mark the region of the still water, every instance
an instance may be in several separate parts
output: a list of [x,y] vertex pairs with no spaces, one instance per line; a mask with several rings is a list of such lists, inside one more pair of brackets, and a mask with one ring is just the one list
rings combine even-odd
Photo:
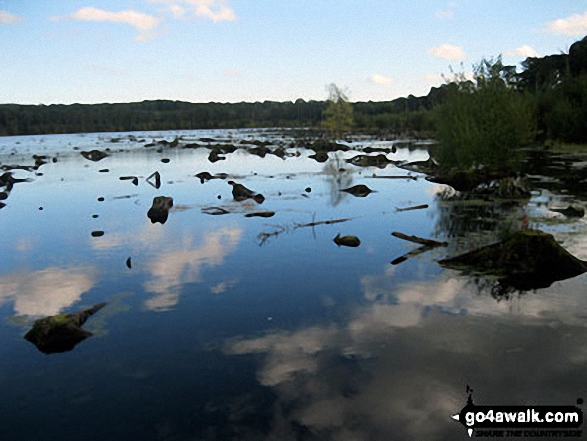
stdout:
[[[384,168],[355,166],[345,161],[361,152],[330,152],[327,162],[319,163],[287,133],[245,130],[35,136],[0,138],[0,164],[34,166],[33,154],[48,157],[37,170],[10,169],[14,177],[28,180],[14,184],[0,211],[0,440],[339,440],[468,439],[464,427],[449,418],[466,404],[468,384],[477,404],[575,404],[578,398],[587,398],[587,274],[555,283],[548,288],[496,298],[480,281],[440,267],[437,261],[494,241],[501,228],[515,228],[522,220],[553,235],[573,255],[587,260],[587,228],[582,218],[569,221],[547,207],[582,202],[575,194],[541,186],[548,178],[535,179],[532,199],[512,205],[471,210],[468,205],[449,205],[438,196],[451,190],[391,164]],[[102,302],[107,304],[82,326],[93,335],[67,352],[44,354],[23,337],[38,318],[82,310]],[[261,157],[241,148],[212,164],[206,144],[229,143],[251,149],[241,141],[260,140],[286,148],[284,158],[271,154]],[[392,266],[391,261],[417,247],[390,234],[395,231],[450,243]],[[156,196],[172,196],[174,205],[165,224],[151,222],[146,214]],[[423,145],[386,154],[393,161],[420,161],[429,158]],[[233,200],[229,179],[265,196],[264,202]],[[337,234],[358,236],[359,247],[337,246],[332,240]],[[392,148],[393,143],[357,138],[352,147]],[[364,183],[375,192],[361,198],[339,190]],[[83,158],[80,151],[107,150],[108,157],[96,162]],[[228,178],[199,182],[197,172],[226,173]],[[145,179],[157,170],[162,178],[159,190]],[[163,146],[156,141],[171,141],[181,135],[179,147]],[[270,218],[244,216],[258,211],[276,213]],[[209,207],[222,207],[228,214],[209,215]],[[429,208],[401,212],[401,208],[424,204]],[[379,179],[374,176],[413,176],[409,179]],[[199,143],[203,148],[181,148],[188,143]],[[138,185],[120,178],[138,177]],[[320,221],[349,219],[327,224]]]

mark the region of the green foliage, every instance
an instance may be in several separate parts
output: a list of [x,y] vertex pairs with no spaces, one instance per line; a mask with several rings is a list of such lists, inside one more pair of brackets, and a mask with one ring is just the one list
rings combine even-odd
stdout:
[[323,118],[322,125],[328,131],[330,135],[336,139],[340,139],[344,134],[352,129],[353,123],[353,109],[346,95],[343,90],[334,84],[330,84],[328,87],[329,93],[328,106],[323,112]]
[[445,166],[463,168],[481,165],[500,167],[505,164],[516,148],[530,143],[534,139],[535,131],[534,100],[530,95],[518,92],[515,87],[515,70],[502,64],[501,59],[485,60],[475,67],[473,80],[466,79],[463,74],[455,76],[454,86],[450,88],[445,103],[436,108],[437,138],[442,145],[437,159]]

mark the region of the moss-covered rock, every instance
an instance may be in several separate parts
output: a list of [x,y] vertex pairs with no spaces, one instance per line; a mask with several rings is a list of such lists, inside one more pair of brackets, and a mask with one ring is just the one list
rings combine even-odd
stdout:
[[563,280],[577,276],[587,271],[587,266],[585,262],[573,256],[558,244],[552,235],[538,230],[523,230],[515,233],[507,240],[475,250],[453,258],[441,260],[440,264],[445,267],[460,270],[470,274],[485,275],[498,278],[502,283],[523,291],[547,287],[556,281]]
[[46,354],[66,352],[71,350],[80,342],[93,335],[92,333],[81,328],[88,318],[106,305],[105,303],[100,303],[90,308],[74,313],[62,313],[44,318],[35,321],[33,328],[23,337],[32,343],[42,352]]

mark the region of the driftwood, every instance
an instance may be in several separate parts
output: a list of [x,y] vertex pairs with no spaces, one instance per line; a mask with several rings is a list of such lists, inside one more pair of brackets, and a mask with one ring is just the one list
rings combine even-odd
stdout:
[[345,222],[352,220],[351,218],[341,218],[343,219],[338,219],[322,221],[312,222],[304,224],[294,224],[294,228],[311,227],[317,226],[320,225],[327,225]]
[[396,232],[390,233],[395,237],[408,241],[422,245],[422,246],[411,251],[397,258],[391,262],[392,265],[396,265],[405,261],[410,257],[414,257],[438,247],[444,247],[449,244],[445,242],[440,242],[428,239],[421,238],[416,236],[409,236],[402,233]]
[[396,207],[396,211],[399,212],[415,210],[424,209],[428,208],[430,206],[427,204],[424,204],[420,205],[403,208],[400,208]]
[[392,265],[396,265],[405,261],[409,258],[414,257],[421,254],[436,248],[436,247],[424,245],[409,252],[397,258],[391,262]]
[[415,236],[409,236],[405,234],[398,232],[392,232],[391,234],[395,237],[404,240],[408,241],[422,245],[433,247],[438,247],[442,246],[445,247],[449,245],[445,242],[439,242],[434,240],[426,239]]
[[377,175],[373,174],[371,178],[380,179],[402,179],[413,180],[417,180],[418,178],[417,176],[407,175],[394,175],[390,176],[382,175]]

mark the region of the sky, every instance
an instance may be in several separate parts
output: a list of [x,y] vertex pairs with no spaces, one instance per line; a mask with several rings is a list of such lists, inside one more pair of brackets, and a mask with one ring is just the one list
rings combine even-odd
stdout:
[[528,57],[567,52],[571,44],[587,35],[587,0],[427,0],[121,0],[0,0],[0,103],[33,104],[54,104],[124,102],[163,99],[197,102],[214,102],[322,100],[327,98],[327,85],[333,83],[345,89],[351,101],[384,101],[411,94],[418,96],[427,94],[431,87],[440,85],[451,70],[467,72],[482,59],[502,54],[505,64],[518,64]]

